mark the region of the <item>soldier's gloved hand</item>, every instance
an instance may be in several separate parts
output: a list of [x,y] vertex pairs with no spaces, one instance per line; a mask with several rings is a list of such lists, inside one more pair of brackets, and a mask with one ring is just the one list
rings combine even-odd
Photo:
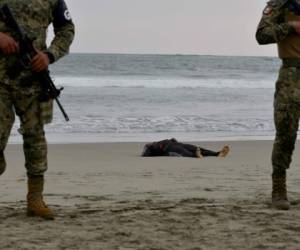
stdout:
[[37,51],[37,53],[34,57],[31,62],[32,70],[35,72],[40,72],[46,69],[50,63],[50,62],[49,58],[47,54],[41,51]]
[[18,53],[19,51],[19,46],[18,44],[11,36],[4,33],[0,32],[0,48],[5,55],[9,55],[11,54]]
[[292,25],[295,31],[299,36],[300,34],[300,21],[292,21],[290,24]]

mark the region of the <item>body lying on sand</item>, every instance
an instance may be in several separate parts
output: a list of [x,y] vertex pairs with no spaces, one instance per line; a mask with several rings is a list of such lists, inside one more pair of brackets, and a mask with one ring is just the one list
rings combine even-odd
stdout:
[[190,144],[183,143],[179,142],[174,138],[170,139],[168,139],[160,141],[149,143],[145,145],[142,154],[142,156],[146,157],[163,156],[167,156],[190,157],[197,158],[201,159],[208,156],[223,157],[227,156],[230,150],[229,146],[225,146],[219,151],[214,151]]

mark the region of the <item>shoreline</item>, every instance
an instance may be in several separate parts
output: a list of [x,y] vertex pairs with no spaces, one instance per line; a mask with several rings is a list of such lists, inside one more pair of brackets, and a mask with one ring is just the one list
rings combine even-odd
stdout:
[[[169,133],[129,134],[116,134],[118,133],[110,134],[77,134],[47,134],[46,130],[46,137],[49,144],[65,144],[100,143],[132,143],[149,142],[162,140],[164,139],[175,138],[179,141],[188,142],[215,142],[252,141],[273,141],[275,136],[276,135],[236,135],[232,134],[222,135],[209,134],[207,133],[203,135],[199,136],[199,133]],[[8,144],[23,144],[22,138],[19,134],[10,136]]]

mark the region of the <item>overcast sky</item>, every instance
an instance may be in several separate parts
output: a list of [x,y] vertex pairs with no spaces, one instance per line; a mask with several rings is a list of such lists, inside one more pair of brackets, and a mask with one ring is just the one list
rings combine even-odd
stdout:
[[266,1],[262,0],[174,0],[66,0],[76,27],[76,37],[71,50],[72,52],[111,53],[134,53],[179,54],[229,55],[276,56],[276,45],[266,46],[257,46],[255,39],[255,31]]

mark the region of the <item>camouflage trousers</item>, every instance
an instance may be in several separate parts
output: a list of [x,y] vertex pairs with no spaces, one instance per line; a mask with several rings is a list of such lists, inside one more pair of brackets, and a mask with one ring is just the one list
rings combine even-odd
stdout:
[[274,119],[276,131],[276,135],[273,147],[272,157],[273,175],[278,176],[285,175],[285,171],[289,168],[292,160],[292,156],[295,146],[299,124],[300,112],[300,60],[292,59],[283,59],[283,65],[280,70],[278,79],[276,83],[276,89],[274,99]]
[[23,147],[25,158],[25,165],[28,175],[34,176],[37,175],[42,175],[47,169],[47,145],[44,130],[44,126],[41,117],[41,104],[39,100],[39,89],[35,87],[29,87],[23,88],[0,83],[0,174],[2,174],[6,167],[6,163],[4,155],[4,151],[15,119],[15,113],[20,117],[20,127],[19,131],[23,137]]

